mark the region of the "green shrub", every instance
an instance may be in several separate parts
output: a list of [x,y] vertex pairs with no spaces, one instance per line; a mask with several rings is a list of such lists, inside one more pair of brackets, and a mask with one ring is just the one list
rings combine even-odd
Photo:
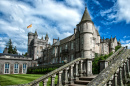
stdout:
[[116,51],[120,48],[122,47],[120,46],[116,46],[115,48],[115,52]]

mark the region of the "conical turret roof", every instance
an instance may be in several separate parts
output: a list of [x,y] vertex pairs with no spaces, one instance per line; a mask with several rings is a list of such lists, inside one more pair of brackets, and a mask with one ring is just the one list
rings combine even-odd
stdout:
[[87,7],[85,7],[85,10],[81,20],[81,22],[86,21],[92,21],[87,9]]

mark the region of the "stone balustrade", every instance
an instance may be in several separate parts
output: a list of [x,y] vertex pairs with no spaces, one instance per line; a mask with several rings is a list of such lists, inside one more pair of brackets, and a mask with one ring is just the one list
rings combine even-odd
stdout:
[[130,50],[126,49],[124,53],[120,55],[119,55],[117,59],[112,61],[110,65],[107,66],[104,70],[100,72],[98,76],[91,81],[87,86],[123,86],[128,82],[128,78],[130,74],[129,75],[130,68],[129,70],[130,62],[129,64],[130,58]]
[[78,77],[81,76],[87,76],[92,75],[92,59],[80,58],[78,58],[68,63],[63,66],[62,66],[59,68],[43,76],[27,84],[21,85],[18,86],[39,86],[39,83],[42,82],[43,84],[43,86],[47,86],[48,79],[50,76],[51,80],[51,86],[55,86],[55,79],[57,74],[58,77],[57,86],[68,86],[68,84],[73,84],[74,82],[74,80],[78,80]]
[[[118,56],[119,54],[122,55],[120,54],[125,52],[125,47],[122,47],[119,49],[109,57],[105,60],[100,61],[100,71],[101,71],[107,67],[109,65],[116,59],[120,56]],[[121,53],[121,51],[122,51],[122,52]]]

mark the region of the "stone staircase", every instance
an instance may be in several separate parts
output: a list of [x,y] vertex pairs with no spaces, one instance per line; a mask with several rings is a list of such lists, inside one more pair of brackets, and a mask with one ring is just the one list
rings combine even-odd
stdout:
[[94,79],[97,75],[91,75],[93,76],[89,76],[85,77],[86,76],[79,77],[79,80],[74,81],[74,84],[69,84],[69,86],[85,86]]
[[[39,83],[42,82],[43,86],[47,86],[48,78],[51,78],[51,85],[49,86],[125,86],[122,84],[127,84],[129,82],[130,72],[130,67],[129,69],[130,63],[130,50],[126,48],[122,47],[116,52],[108,59],[104,61],[100,62],[102,63],[99,65],[103,67],[100,67],[102,71],[97,75],[93,75],[92,72],[92,59],[82,58],[78,58],[74,60],[73,61],[68,63],[53,71],[37,79],[27,84],[17,85],[18,86],[39,86]],[[56,75],[58,76],[58,81],[56,85],[55,83],[55,79]]]

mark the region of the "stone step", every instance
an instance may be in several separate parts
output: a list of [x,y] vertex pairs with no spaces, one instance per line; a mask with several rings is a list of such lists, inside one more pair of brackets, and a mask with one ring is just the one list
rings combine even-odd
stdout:
[[85,86],[87,85],[75,84],[70,84],[67,86]]
[[85,81],[81,80],[77,80],[73,83],[82,85],[86,85],[91,81]]
[[94,78],[82,77],[80,77],[79,80],[88,81],[90,81],[94,79]]

